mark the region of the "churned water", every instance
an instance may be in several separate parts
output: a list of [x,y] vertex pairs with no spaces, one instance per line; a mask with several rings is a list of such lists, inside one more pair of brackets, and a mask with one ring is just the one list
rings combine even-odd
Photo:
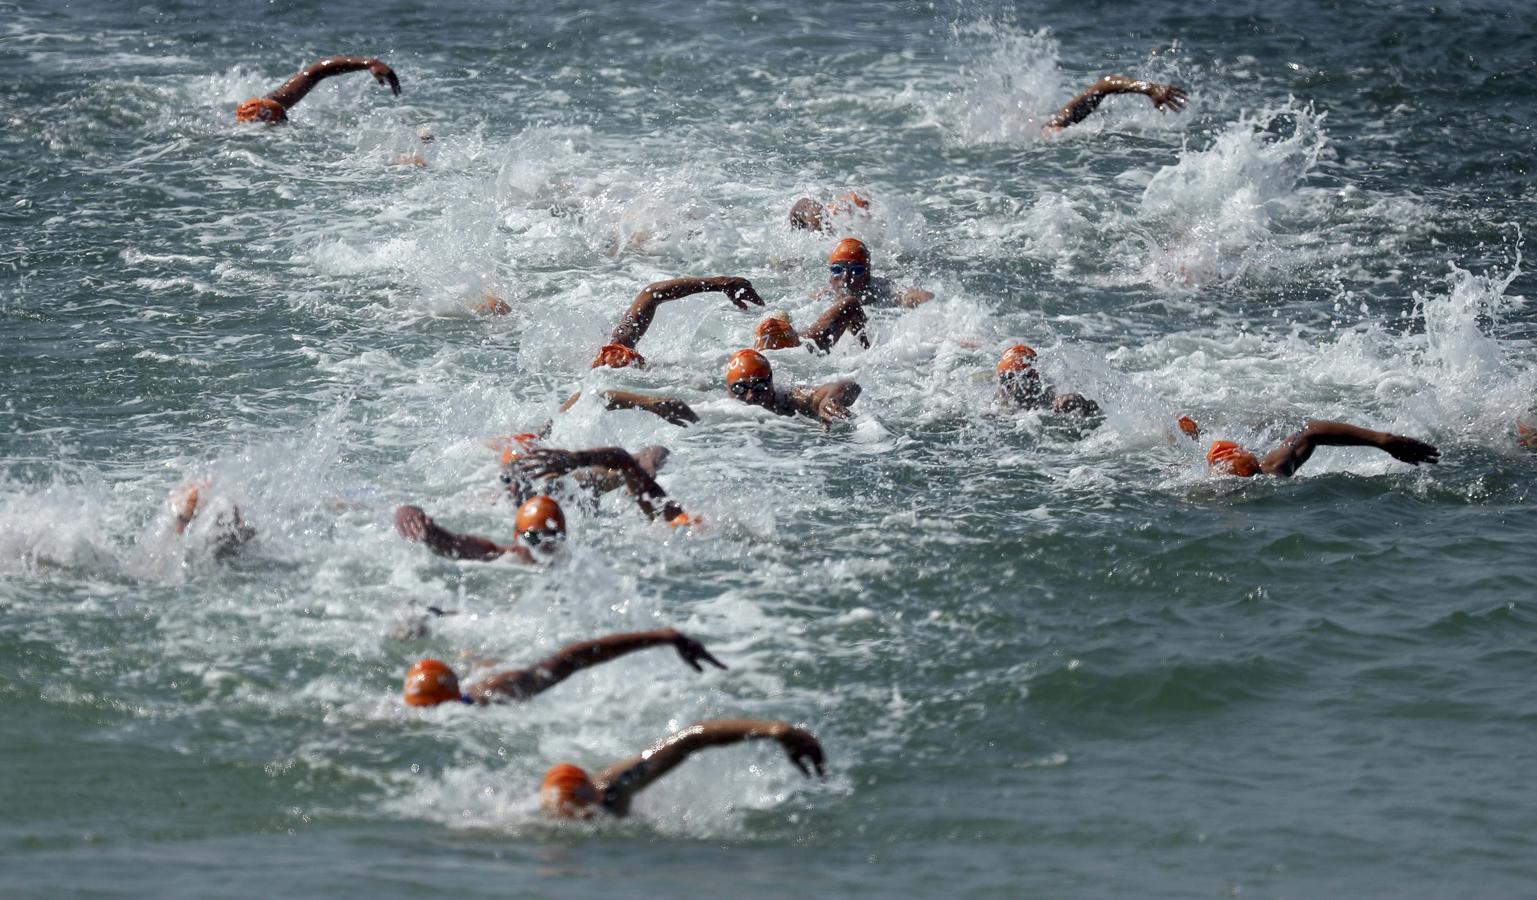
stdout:
[[[1457,3],[629,4],[118,4],[0,4],[0,459],[0,890],[8,896],[151,895],[1398,897],[1530,896],[1537,811],[1528,783],[1537,755],[1534,461],[1512,431],[1537,386],[1524,238],[1533,231],[1537,24],[1526,2]],[[938,295],[917,311],[873,313],[873,348],[773,355],[783,381],[859,380],[855,420],[830,432],[731,402],[721,368],[759,319],[710,294],[668,304],[642,346],[649,371],[587,368],[621,309],[647,281],[680,275],[739,274],[799,323],[816,315],[830,238],[784,227],[791,201],[856,189],[874,205],[849,227],[870,242],[878,271]],[[674,452],[660,481],[707,525],[689,535],[648,523],[618,496],[571,510],[570,552],[549,568],[442,561],[393,533],[393,507],[417,502],[452,526],[505,539],[512,530],[486,440],[550,420],[557,446],[664,444]],[[785,717],[815,730],[831,759],[826,781],[803,780],[770,744],[704,753],[644,794],[628,821],[553,824],[536,813],[537,779],[557,759],[600,767],[699,717]],[[732,667],[698,676],[657,650],[584,672],[532,703],[487,709],[405,708],[399,679],[414,659],[435,654],[478,673],[605,632],[666,625],[694,634]],[[1444,462],[1418,471],[1368,450],[1325,450],[1294,480],[1216,478],[1169,426],[1186,412],[1217,436],[1269,447],[1309,417],[1341,419],[1437,442]],[[1107,421],[1086,436],[990,404],[990,373],[1002,346],[1031,342],[1051,380],[1100,400]],[[334,52],[382,56],[401,76],[399,99],[359,74],[324,82],[280,129],[234,125],[234,105]],[[1189,109],[1167,116],[1129,95],[1052,141],[1038,128],[1067,97],[1109,71],[1188,86]],[[210,505],[237,505],[259,535],[237,558],[219,559],[204,519],[175,540],[166,495],[190,478],[211,478]],[[695,428],[561,400],[608,384],[677,394],[701,415]],[[422,639],[400,636],[428,604],[459,610]],[[512,307],[502,318],[472,312],[488,292]]]

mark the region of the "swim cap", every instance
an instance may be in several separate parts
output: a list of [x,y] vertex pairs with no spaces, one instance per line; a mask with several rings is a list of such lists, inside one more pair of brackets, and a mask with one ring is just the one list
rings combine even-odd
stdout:
[[835,248],[829,258],[829,263],[857,263],[869,266],[870,262],[869,252],[865,244],[857,238],[844,238]]
[[536,448],[541,441],[540,435],[533,433],[520,433],[514,435],[491,438],[487,443],[495,450],[501,450],[501,465],[507,466],[520,457],[523,453]]
[[645,368],[647,363],[644,357],[632,348],[618,344],[608,344],[601,348],[590,368],[606,366],[617,368],[623,368],[633,364],[638,368]]
[[451,668],[440,660],[428,658],[417,662],[407,673],[404,684],[404,700],[410,706],[432,706],[445,702],[460,700],[461,696],[457,677]]
[[780,311],[764,319],[756,328],[756,347],[761,350],[765,349],[774,350],[791,348],[801,346],[801,340],[791,324],[788,314]]
[[279,123],[287,121],[286,111],[282,104],[270,98],[262,97],[249,99],[237,106],[236,117],[237,122],[258,122]]
[[742,349],[732,356],[726,369],[726,379],[728,386],[739,381],[754,379],[772,379],[772,369],[767,359],[760,353],[752,349]]
[[548,770],[541,786],[541,804],[546,812],[562,817],[579,817],[585,809],[595,798],[595,788],[584,769],[569,763],[560,763]]
[[1187,415],[1182,415],[1177,419],[1177,424],[1181,432],[1192,439],[1199,439],[1201,433],[1198,425],[1192,418]]
[[1242,477],[1252,477],[1260,473],[1259,461],[1253,453],[1244,449],[1237,442],[1220,440],[1213,443],[1207,455],[1207,463],[1214,469]]
[[562,535],[566,533],[566,522],[559,504],[552,498],[546,495],[539,495],[525,502],[519,509],[516,515],[516,531],[520,536],[532,532],[556,532]]
[[1023,344],[1018,344],[1010,347],[1005,350],[996,368],[997,376],[1002,377],[1009,374],[1027,372],[1033,373],[1033,362],[1037,357],[1036,351],[1030,346]]
[[669,520],[668,524],[674,527],[687,527],[699,523],[699,519],[690,515],[683,511],[679,511],[674,517]]

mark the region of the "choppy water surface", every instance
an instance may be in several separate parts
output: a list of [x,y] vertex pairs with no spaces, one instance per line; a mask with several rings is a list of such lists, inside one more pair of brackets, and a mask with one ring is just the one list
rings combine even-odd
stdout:
[[[743,896],[1518,896],[1530,892],[1537,807],[1525,797],[1537,728],[1531,457],[1516,449],[1511,425],[1537,387],[1523,253],[1533,222],[1534,21],[1524,3],[1081,6],[682,4],[494,10],[409,3],[137,7],[91,3],[0,5],[0,369],[6,387],[0,453],[0,885],[9,893],[669,896],[726,889]],[[623,306],[647,281],[683,274],[741,274],[798,322],[810,321],[830,239],[784,228],[791,201],[853,188],[876,198],[864,235],[880,271],[939,295],[919,311],[874,314],[874,348],[774,356],[781,380],[861,382],[856,420],[830,434],[730,402],[719,372],[758,321],[713,294],[666,305],[643,345],[648,372],[586,368]],[[570,392],[609,384],[682,395],[704,419],[690,430],[584,403],[554,423],[558,446],[666,444],[674,453],[660,481],[711,526],[687,537],[647,523],[619,498],[572,510],[569,558],[547,569],[440,561],[393,534],[390,511],[414,501],[453,526],[504,538],[511,528],[485,438],[539,426]],[[534,811],[538,776],[559,758],[600,767],[699,717],[792,718],[819,733],[833,762],[826,782],[801,780],[770,745],[705,753],[641,797],[629,821],[549,824]],[[519,663],[600,632],[662,625],[693,633],[733,667],[698,677],[659,650],[586,672],[530,704],[490,709],[406,709],[398,679],[418,656]],[[1440,444],[1445,462],[1420,472],[1364,450],[1324,451],[1292,481],[1215,479],[1168,425],[1187,411],[1215,435],[1269,446],[1312,415],[1405,432]],[[1085,438],[990,405],[988,377],[1001,346],[1030,341],[1051,379],[1100,399],[1108,421]],[[233,105],[334,52],[381,55],[402,77],[398,100],[359,74],[324,83],[281,130],[234,126]],[[260,535],[239,559],[218,561],[206,531],[171,540],[166,493],[190,477],[213,478],[215,505],[238,504]],[[1180,116],[1125,96],[1053,142],[1038,127],[1070,94],[1109,71],[1186,84],[1193,100]],[[461,610],[421,640],[393,636],[431,604]],[[387,165],[432,127],[427,167]],[[514,308],[501,319],[471,313],[488,291]]]

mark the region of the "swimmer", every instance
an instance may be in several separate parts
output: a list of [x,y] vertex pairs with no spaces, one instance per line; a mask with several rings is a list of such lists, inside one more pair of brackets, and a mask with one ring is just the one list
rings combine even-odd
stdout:
[[800,198],[791,207],[788,220],[792,229],[829,233],[834,231],[832,219],[852,217],[861,214],[867,215],[871,204],[869,199],[854,191],[849,191],[827,203],[821,203],[809,197]]
[[405,504],[397,509],[394,519],[396,530],[407,540],[424,544],[435,554],[454,559],[484,561],[494,560],[505,555],[524,563],[532,564],[552,556],[566,536],[566,523],[560,506],[552,497],[542,495],[533,497],[520,507],[515,520],[516,536],[514,543],[503,546],[481,536],[451,532],[439,525],[419,507]]
[[320,81],[333,76],[361,70],[369,71],[380,85],[388,84],[395,96],[401,94],[399,80],[389,66],[375,58],[347,57],[331,57],[320,61],[303,70],[276,89],[263,97],[250,99],[240,104],[236,112],[237,122],[265,122],[269,124],[279,124],[287,122],[287,111],[301,101]]
[[809,778],[813,769],[819,777],[825,776],[823,748],[812,734],[787,722],[766,720],[707,720],[687,727],[658,742],[638,755],[605,768],[594,777],[575,765],[564,763],[554,766],[546,773],[541,789],[541,807],[550,815],[561,818],[590,819],[598,809],[617,816],[627,815],[634,796],[698,751],[707,747],[733,744],[752,739],[768,739],[778,741],[795,767]]
[[1440,454],[1436,447],[1413,438],[1332,421],[1309,421],[1302,430],[1291,435],[1276,449],[1261,458],[1232,441],[1215,441],[1207,454],[1207,462],[1214,471],[1244,477],[1252,477],[1260,474],[1289,477],[1305,464],[1318,446],[1361,446],[1377,448],[1398,460],[1413,465],[1438,462]]
[[802,415],[818,420],[829,430],[833,422],[848,419],[851,414],[848,408],[860,397],[861,387],[851,380],[840,380],[813,388],[799,387],[784,391],[774,388],[771,364],[762,354],[752,349],[743,349],[733,355],[726,369],[727,386],[732,396],[745,403],[762,407],[782,416]]
[[492,703],[527,700],[555,686],[576,672],[649,647],[672,645],[684,663],[697,672],[703,673],[701,660],[723,670],[727,667],[708,652],[702,644],[669,627],[651,631],[612,634],[601,638],[569,645],[530,667],[498,672],[480,680],[461,693],[457,676],[447,664],[435,659],[423,659],[411,668],[405,678],[403,695],[405,703],[412,706],[434,706],[447,701],[483,705]]
[[606,366],[622,368],[633,364],[643,368],[647,361],[634,349],[650,326],[659,304],[704,292],[722,292],[740,309],[747,310],[749,303],[762,306],[764,302],[746,278],[723,276],[682,278],[652,283],[638,294],[611,334],[609,341],[599,352],[591,368]]
[[1009,407],[1028,410],[1049,409],[1058,415],[1075,415],[1085,418],[1095,418],[1101,415],[1100,407],[1096,402],[1076,393],[1058,394],[1051,385],[1043,383],[1034,365],[1038,353],[1026,344],[1017,344],[1006,349],[996,368],[997,391],[995,395],[999,402]]
[[[429,161],[425,152],[434,140],[434,135],[430,126],[423,125],[414,130],[418,145],[414,152],[393,154],[387,161],[387,165],[422,168],[428,166]],[[511,310],[502,299],[488,293],[481,307],[477,307],[477,311],[489,314],[504,315]]]
[[814,350],[829,352],[845,333],[854,334],[866,349],[871,345],[864,332],[868,319],[863,307],[867,305],[912,308],[933,299],[933,293],[917,288],[909,288],[899,293],[889,279],[872,277],[869,250],[863,242],[855,238],[845,238],[835,247],[829,258],[830,285],[826,291],[817,291],[814,297],[831,296],[834,304],[805,331],[797,332],[786,313],[778,312],[762,321],[757,327],[757,349],[783,349],[809,343]]
[[1053,136],[1065,129],[1084,120],[1096,110],[1105,97],[1111,94],[1138,93],[1146,95],[1159,111],[1182,111],[1188,100],[1188,93],[1176,85],[1135,80],[1119,75],[1109,75],[1102,78],[1067,103],[1041,130],[1046,136]]
[[[691,521],[679,505],[668,499],[666,493],[655,480],[655,471],[666,458],[667,451],[661,447],[647,448],[660,453],[652,453],[649,467],[620,447],[603,447],[576,451],[545,448],[528,450],[508,466],[525,480],[554,478],[579,470],[609,475],[610,480],[594,483],[590,480],[583,483],[585,487],[601,490],[611,489],[619,483],[624,484],[643,512],[650,518],[659,518],[670,523],[687,524]],[[657,501],[664,501],[658,509]]]
[[[237,552],[256,535],[256,530],[245,522],[238,506],[231,503],[227,512],[221,511],[213,518],[212,533],[212,544],[216,558],[227,557]],[[212,486],[212,481],[204,479],[185,483],[171,493],[169,500],[173,517],[173,528],[178,537],[184,536],[188,528],[204,509],[206,496]]]

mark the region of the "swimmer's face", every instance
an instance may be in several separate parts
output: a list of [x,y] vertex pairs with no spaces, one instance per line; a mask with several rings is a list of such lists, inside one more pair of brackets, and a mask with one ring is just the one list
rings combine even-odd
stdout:
[[564,545],[566,535],[563,530],[542,528],[525,530],[519,534],[519,539],[535,556],[548,559],[558,554]]
[[773,398],[773,386],[771,376],[760,378],[746,378],[737,380],[728,386],[732,396],[744,402],[755,405],[771,405]]
[[829,264],[830,284],[835,292],[842,293],[863,294],[869,289],[871,276],[869,264],[855,262],[836,262]]
[[999,394],[1005,401],[1021,406],[1032,407],[1042,402],[1043,390],[1039,376],[1032,367],[1022,370],[1001,374],[998,379]]
[[546,788],[541,793],[541,807],[546,814],[556,818],[587,820],[594,816],[598,799],[596,790],[590,782],[586,782],[567,792]]

